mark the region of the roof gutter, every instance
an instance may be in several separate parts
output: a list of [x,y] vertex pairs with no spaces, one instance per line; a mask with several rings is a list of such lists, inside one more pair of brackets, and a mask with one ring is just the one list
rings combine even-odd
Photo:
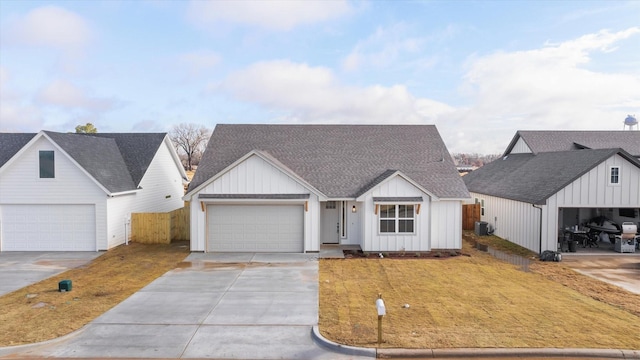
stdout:
[[136,193],[140,190],[142,189],[140,187],[139,189],[124,191],[120,192],[110,193],[107,195],[110,197],[114,197]]
[[536,204],[531,204],[533,207],[540,210],[539,225],[539,252],[537,253],[541,254],[542,252],[542,213],[543,215],[542,209],[541,207],[534,205]]

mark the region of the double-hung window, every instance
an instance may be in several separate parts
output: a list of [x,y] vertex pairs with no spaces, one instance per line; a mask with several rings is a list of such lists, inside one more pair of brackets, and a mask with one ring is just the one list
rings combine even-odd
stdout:
[[618,166],[611,166],[610,169],[609,184],[612,185],[616,185],[620,184],[620,167]]
[[385,234],[402,233],[415,233],[415,207],[414,205],[384,204],[386,205],[380,205],[379,226],[379,232]]

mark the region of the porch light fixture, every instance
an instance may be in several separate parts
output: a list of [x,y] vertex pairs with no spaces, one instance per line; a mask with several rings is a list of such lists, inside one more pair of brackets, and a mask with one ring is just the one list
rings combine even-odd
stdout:
[[355,205],[353,205],[352,208],[352,213],[356,213],[357,210]]

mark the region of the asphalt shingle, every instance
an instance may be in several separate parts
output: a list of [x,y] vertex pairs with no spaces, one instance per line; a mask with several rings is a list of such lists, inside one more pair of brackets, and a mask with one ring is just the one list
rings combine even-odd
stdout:
[[[43,132],[95,179],[111,193],[136,190],[159,148],[163,143],[166,133],[103,133],[89,134],[61,133],[49,131]],[[10,159],[34,137],[36,133],[0,133],[0,166],[2,166]]]
[[94,134],[85,134],[85,136],[92,136],[113,139],[118,147],[129,172],[136,186],[138,186],[143,177],[166,136],[166,133],[98,133]]
[[518,131],[505,152],[505,154],[509,153],[515,144],[516,141],[520,136],[534,153],[565,151],[576,150],[585,148],[594,149],[602,149],[621,148],[635,157],[640,157],[640,131]]
[[133,180],[126,166],[122,155],[114,139],[91,136],[87,136],[83,134],[67,133],[60,133],[45,131],[45,133],[94,178],[108,190],[111,192],[119,192],[137,189]]
[[216,126],[196,173],[189,187],[190,192],[251,151],[266,152],[300,177],[330,198],[355,197],[359,195],[391,170],[398,170],[437,196],[443,198],[469,198],[468,193],[435,126],[431,125],[221,125]]
[[0,168],[10,159],[36,135],[36,133],[0,133]]
[[640,163],[633,156],[621,149],[587,149],[576,151],[545,152],[536,154],[511,154],[501,159],[496,160],[464,176],[464,181],[469,191],[504,198],[535,204],[544,204],[545,200],[602,162],[615,154],[619,154],[640,168]]

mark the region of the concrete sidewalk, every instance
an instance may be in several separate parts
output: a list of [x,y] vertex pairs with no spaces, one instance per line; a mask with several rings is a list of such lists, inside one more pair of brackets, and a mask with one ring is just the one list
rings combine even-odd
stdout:
[[[312,327],[318,323],[318,263],[315,255],[295,254],[202,254],[197,253],[189,256],[180,268],[170,271],[101,316],[76,334],[45,345],[17,348],[13,352],[21,356],[89,358],[110,357],[152,358],[296,359],[350,359],[354,357],[333,352],[315,343],[311,336]],[[0,355],[9,355],[6,349],[0,349]]]

